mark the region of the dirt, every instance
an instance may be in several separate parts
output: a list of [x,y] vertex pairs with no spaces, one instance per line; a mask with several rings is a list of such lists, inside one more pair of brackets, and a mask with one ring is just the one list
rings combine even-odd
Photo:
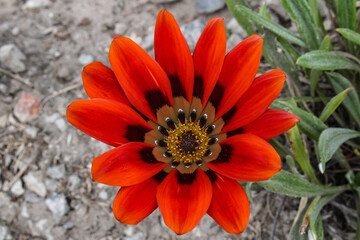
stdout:
[[[26,57],[23,61],[27,70],[15,73],[0,64],[0,225],[0,239],[101,239],[105,240],[120,239],[134,240],[143,239],[272,239],[285,239],[290,229],[297,210],[298,199],[268,193],[260,189],[252,190],[251,216],[245,232],[240,235],[227,234],[209,216],[205,216],[194,230],[182,236],[178,236],[166,227],[158,210],[136,226],[121,224],[114,219],[111,208],[113,200],[118,189],[93,182],[90,173],[92,159],[111,148],[91,138],[70,125],[66,120],[66,108],[74,100],[87,98],[81,83],[81,70],[88,62],[99,61],[109,66],[107,56],[110,44],[114,36],[119,35],[115,30],[121,31],[121,35],[130,36],[153,55],[152,45],[153,31],[157,14],[162,9],[166,8],[174,15],[180,26],[199,19],[205,22],[215,16],[223,17],[226,24],[233,18],[226,8],[209,14],[199,14],[195,8],[195,1],[185,0],[162,4],[155,4],[148,0],[110,0],[104,1],[36,0],[0,0],[0,47],[7,44],[15,44]],[[337,227],[332,227],[335,231],[332,239],[338,239]],[[29,2],[44,4],[34,8]]]

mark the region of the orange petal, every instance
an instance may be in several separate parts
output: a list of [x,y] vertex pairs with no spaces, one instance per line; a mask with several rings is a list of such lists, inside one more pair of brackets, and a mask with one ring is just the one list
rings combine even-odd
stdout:
[[150,214],[157,208],[156,195],[156,189],[159,183],[153,177],[141,183],[133,186],[121,187],[113,202],[113,212],[116,219],[122,223],[127,224],[137,224]]
[[194,87],[194,91],[193,95],[202,99],[203,106],[205,106],[213,90],[215,85],[218,80],[224,60],[226,51],[226,34],[224,24],[222,18],[214,18],[209,21],[204,30],[198,41],[194,51],[193,56],[195,72]]
[[140,112],[155,122],[156,122],[156,111],[164,105],[172,105],[172,95],[170,82],[166,74],[159,64],[154,60],[139,46],[129,38],[119,37],[114,39],[110,47],[109,54],[110,63],[119,82],[127,97],[133,106],[137,108]]
[[85,91],[90,98],[102,98],[114,100],[118,101],[127,105],[131,107],[131,106],[120,85],[117,80],[115,75],[111,69],[99,62],[93,62],[84,67],[82,74],[82,77]]
[[158,204],[166,225],[178,234],[183,234],[189,232],[197,225],[208,209],[212,198],[212,188],[211,183],[207,175],[202,170],[198,169],[192,174],[180,174],[177,170],[173,170],[163,181],[158,188],[157,199]]
[[295,125],[300,119],[300,118],[292,114],[285,111],[278,110],[272,109],[268,109],[267,111],[254,121],[246,125],[242,128],[244,133],[250,133],[258,136],[266,140],[269,140],[277,136],[295,126]]
[[152,129],[152,128],[141,116],[128,106],[119,102],[106,99],[92,99],[90,100],[78,100],[69,105],[67,112],[67,120],[73,125],[85,133],[107,144],[114,146],[118,146],[129,141],[135,141],[140,142],[144,141],[144,134]]
[[220,117],[234,106],[244,92],[249,88],[255,77],[260,63],[263,39],[258,35],[254,35],[241,42],[226,55],[219,80],[209,101],[216,107],[216,119]]
[[192,97],[194,81],[194,66],[190,50],[184,37],[182,34],[178,25],[172,14],[165,10],[161,10],[158,15],[155,27],[155,37],[154,41],[155,59],[157,61],[167,74],[171,83],[173,96],[183,96],[190,102]]
[[280,157],[271,145],[260,137],[250,134],[240,134],[226,139],[220,143],[221,151],[217,159],[207,163],[208,167],[214,171],[219,173],[227,177],[240,181],[262,181],[267,180],[277,173],[281,168],[281,161]]
[[94,181],[108,185],[117,186],[128,186],[137,184],[146,180],[153,176],[162,170],[167,164],[156,160],[152,153],[153,146],[145,143],[135,142],[131,142],[113,149],[97,157],[93,160],[91,172]]
[[250,207],[248,199],[245,191],[237,181],[224,177],[216,173],[216,179],[213,183],[213,196],[212,201],[209,208],[208,213],[226,232],[233,234],[238,234],[244,231],[247,225],[249,219],[250,213]]
[[251,122],[260,116],[280,94],[283,84],[286,78],[286,76],[281,70],[277,69],[266,73],[256,78],[255,80],[248,90],[241,97],[233,108],[226,114],[223,117],[225,124],[221,132],[225,132],[233,130],[243,126]]

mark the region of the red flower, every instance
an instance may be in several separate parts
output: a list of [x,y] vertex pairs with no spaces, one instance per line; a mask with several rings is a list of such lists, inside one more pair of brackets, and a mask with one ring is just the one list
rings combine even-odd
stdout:
[[106,184],[121,187],[114,201],[113,208],[114,215],[121,223],[136,224],[142,220],[159,207],[167,226],[178,234],[183,234],[193,230],[206,212],[228,232],[236,234],[241,233],[247,225],[250,209],[246,193],[237,181],[261,181],[269,179],[281,169],[280,157],[267,141],[292,127],[299,119],[295,116],[283,111],[268,109],[269,105],[279,94],[286,77],[282,70],[274,70],[255,78],[259,66],[263,39],[257,35],[252,36],[243,41],[225,56],[226,46],[226,36],[222,18],[213,18],[205,28],[192,55],[186,42],[173,16],[164,9],[158,15],[155,30],[155,61],[148,54],[129,38],[119,37],[113,40],[108,54],[113,71],[99,62],[86,65],[82,75],[85,89],[91,100],[77,100],[68,107],[67,116],[69,122],[87,134],[115,148],[94,159],[92,167],[92,180]]

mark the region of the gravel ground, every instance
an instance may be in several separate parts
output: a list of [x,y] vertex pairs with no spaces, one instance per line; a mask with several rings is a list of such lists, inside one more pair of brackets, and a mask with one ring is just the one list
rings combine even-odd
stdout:
[[[269,239],[273,235],[275,239],[285,239],[296,213],[296,207],[300,200],[272,194],[259,189],[253,192],[249,225],[242,235],[230,235],[223,231],[209,216],[205,216],[197,227],[191,232],[179,237],[166,227],[158,210],[136,226],[121,224],[114,219],[111,208],[112,202],[118,189],[100,184],[91,181],[90,171],[92,159],[111,148],[77,130],[66,121],[66,108],[73,100],[86,98],[80,78],[82,68],[87,64],[94,61],[100,61],[108,65],[107,53],[113,37],[119,35],[129,36],[152,55],[154,25],[158,11],[165,8],[174,14],[192,50],[207,21],[215,16],[223,17],[228,31],[228,50],[233,47],[247,35],[236,23],[225,6],[223,0],[209,1],[136,0],[132,1],[119,0],[95,1],[79,0],[75,1],[65,0],[0,0],[0,94],[0,240],[9,239],[101,239],[105,240],[120,239],[132,240],[151,239]],[[280,1],[268,1],[273,18],[280,22],[290,20],[280,9]],[[251,1],[251,7],[257,7],[262,1]],[[336,233],[332,236],[336,239]]]

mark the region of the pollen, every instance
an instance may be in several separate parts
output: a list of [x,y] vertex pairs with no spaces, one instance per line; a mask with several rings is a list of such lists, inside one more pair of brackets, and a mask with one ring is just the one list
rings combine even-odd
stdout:
[[174,127],[174,129],[170,130],[167,137],[164,139],[167,143],[168,152],[172,155],[173,161],[172,167],[175,167],[182,163],[188,168],[194,163],[198,165],[202,165],[202,159],[205,154],[208,150],[208,144],[209,138],[205,128],[200,127],[200,121],[186,121],[182,124],[180,120]]

